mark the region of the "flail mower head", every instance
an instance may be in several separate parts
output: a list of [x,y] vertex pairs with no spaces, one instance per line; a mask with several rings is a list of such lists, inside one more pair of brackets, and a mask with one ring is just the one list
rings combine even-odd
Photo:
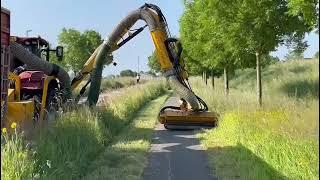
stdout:
[[180,103],[180,107],[171,105],[176,103],[178,99],[174,98],[169,98],[167,102],[168,106],[163,107],[160,111],[158,118],[159,122],[165,125],[163,126],[167,129],[192,130],[193,129],[210,128],[215,127],[217,124],[218,118],[218,114],[213,112],[209,112],[208,110],[197,110],[199,111],[188,109],[186,100],[180,99],[181,105]]

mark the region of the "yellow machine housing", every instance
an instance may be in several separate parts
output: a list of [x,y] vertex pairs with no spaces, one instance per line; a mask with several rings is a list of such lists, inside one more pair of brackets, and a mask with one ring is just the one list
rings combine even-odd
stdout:
[[159,121],[160,123],[165,125],[166,126],[170,125],[189,126],[203,126],[212,127],[216,126],[218,120],[218,116],[216,113],[212,112],[205,112],[187,111],[167,110],[166,110],[162,113],[160,113],[159,117]]
[[[35,112],[35,100],[21,100],[20,97],[21,84],[19,76],[11,72],[9,72],[9,80],[10,80],[14,81],[15,85],[15,89],[8,88],[8,101],[7,114],[5,122],[6,125],[10,125],[13,122],[18,122],[23,125],[22,126],[26,127],[30,127],[33,121]],[[41,102],[41,106],[38,119],[40,123],[44,120],[46,113],[46,109],[45,111],[49,83],[53,80],[55,80],[55,76],[45,76],[43,79],[43,85]]]
[[29,129],[33,126],[34,106],[34,101],[26,100],[28,101],[14,101],[8,102],[8,109],[6,118],[6,122],[4,126],[6,127],[10,126],[10,124],[14,122],[18,123],[21,128],[24,129]]

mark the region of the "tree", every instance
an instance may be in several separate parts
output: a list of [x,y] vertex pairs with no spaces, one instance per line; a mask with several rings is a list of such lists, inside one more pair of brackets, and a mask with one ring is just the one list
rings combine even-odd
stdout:
[[61,44],[64,48],[64,56],[63,61],[65,61],[67,65],[66,65],[69,69],[74,71],[75,72],[79,71],[83,66],[87,60],[98,46],[102,43],[102,39],[100,34],[97,32],[93,30],[87,30],[82,33],[77,30],[73,29],[69,29],[63,28],[58,38],[59,40],[59,44]]
[[291,60],[300,60],[304,58],[303,54],[299,52],[297,52],[293,50],[291,51],[289,51],[287,55],[286,54],[285,59],[286,61]]
[[153,76],[154,78],[156,76],[156,72],[155,74],[154,72],[150,70],[151,71],[145,72],[148,74]]
[[123,77],[133,77],[137,75],[137,73],[129,69],[128,70],[124,70],[120,72],[120,76]]
[[319,51],[318,51],[314,54],[313,58],[315,58],[319,59]]
[[161,68],[156,55],[156,52],[154,51],[151,56],[148,57],[148,65],[153,73],[157,73],[161,71]]
[[[255,65],[257,72],[257,98],[260,106],[262,103],[261,66],[263,57],[266,56],[280,44],[286,43],[293,46],[298,52],[305,43],[303,39],[306,32],[310,32],[314,27],[315,22],[307,18],[308,11],[296,11],[292,10],[295,6],[290,5],[287,0],[253,0],[231,1],[207,0],[195,0],[186,2],[186,10],[181,19],[181,35],[184,39],[184,43],[188,51],[194,59],[201,59],[200,62],[204,67],[215,68],[224,68],[227,76],[230,68],[250,66],[255,60]],[[315,2],[308,0],[300,0],[312,7],[310,11],[315,12]],[[290,0],[296,2],[299,0]]]
[[67,70],[69,69],[67,65],[67,61],[66,63],[63,59],[60,61],[58,59],[55,52],[50,52],[49,55],[49,60],[50,62],[58,65],[63,68]]
[[319,4],[318,0],[289,0],[288,3],[289,10],[289,14],[303,18],[304,22],[310,26],[317,29],[318,32],[319,30],[319,26],[318,28],[319,22]]
[[[180,33],[184,48],[191,60],[190,65],[196,65],[196,67],[190,68],[203,73],[204,80],[207,81],[205,75],[209,74],[212,69],[217,70],[221,72],[225,71],[225,91],[228,95],[228,80],[229,70],[233,71],[236,67],[236,59],[228,45],[225,41],[225,34],[228,30],[229,25],[233,20],[232,18],[234,13],[233,8],[233,2],[229,3],[229,8],[225,8],[225,4],[217,0],[205,0],[199,1],[188,2],[185,5],[186,9],[180,20]],[[250,60],[251,59],[243,57],[242,59]]]

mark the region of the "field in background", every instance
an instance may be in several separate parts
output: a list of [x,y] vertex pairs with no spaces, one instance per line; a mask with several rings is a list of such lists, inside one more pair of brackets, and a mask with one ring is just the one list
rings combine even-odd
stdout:
[[[109,99],[105,107],[97,108],[93,110],[84,106],[75,110],[63,114],[58,120],[53,128],[41,133],[41,134],[32,147],[28,143],[27,147],[22,142],[20,134],[16,139],[8,139],[5,143],[1,145],[1,157],[2,161],[1,172],[1,178],[6,179],[28,179],[40,177],[43,179],[78,179],[84,176],[88,173],[88,169],[104,150],[109,146],[116,143],[118,137],[130,131],[130,125],[137,112],[148,102],[167,92],[163,81],[150,81],[140,86],[132,86],[128,88],[120,94]],[[144,127],[140,129],[136,130],[137,135],[150,136],[148,133],[142,132]],[[145,144],[138,144],[137,147],[145,148]],[[113,157],[109,156],[106,160],[107,162],[109,157],[111,162]]]
[[217,128],[200,133],[199,134],[201,141],[208,151],[214,174],[223,179],[318,179],[319,173],[318,163],[319,157],[318,153],[319,111],[318,113],[319,103],[318,99],[319,95],[319,60],[314,60],[310,61],[291,61],[283,63],[278,63],[263,69],[262,77],[263,95],[263,108],[258,108],[255,92],[255,69],[238,70],[230,81],[230,93],[228,97],[224,97],[223,84],[223,78],[215,79],[215,90],[208,84],[207,87],[199,77],[191,79],[191,84],[195,92],[206,101],[210,109],[217,112],[221,115],[219,124]]
[[[134,77],[117,77],[112,79],[110,78],[103,78],[101,84],[100,90],[103,91],[113,90],[126,87],[132,86],[137,84],[136,82],[136,78]],[[86,81],[82,81],[75,91],[75,94],[79,94],[79,93],[81,89],[86,83]],[[88,85],[84,94],[84,96],[87,96],[88,94],[90,85]],[[147,80],[145,80],[141,79],[139,83],[139,84],[143,84],[147,82]]]

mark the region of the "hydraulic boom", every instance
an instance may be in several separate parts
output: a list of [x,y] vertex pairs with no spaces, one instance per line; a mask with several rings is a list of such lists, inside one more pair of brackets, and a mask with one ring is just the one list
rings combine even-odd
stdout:
[[[91,74],[88,82],[81,90],[80,94],[83,94],[87,85],[91,83],[89,91],[88,100],[89,105],[92,106],[96,104],[98,100],[102,74],[102,66],[111,64],[113,60],[111,54],[133,38],[138,34],[146,27],[148,27],[156,50],[157,58],[163,73],[172,89],[180,96],[182,101],[188,103],[192,109],[188,109],[184,102],[181,107],[164,107],[159,114],[159,121],[167,127],[170,125],[181,125],[185,126],[190,125],[202,125],[215,126],[217,119],[217,114],[208,111],[208,108],[204,101],[193,93],[188,82],[188,75],[184,67],[183,60],[181,56],[182,51],[182,47],[178,39],[170,37],[170,33],[167,24],[166,20],[159,7],[152,4],[144,4],[142,7],[130,13],[115,27],[111,33],[94,52],[85,64],[83,69],[79,73],[72,81],[71,88],[72,90],[76,88],[84,78]],[[142,20],[146,22],[146,25],[136,30],[132,33],[128,33],[130,29],[138,20]],[[123,37],[127,34],[129,35],[125,38]]]

